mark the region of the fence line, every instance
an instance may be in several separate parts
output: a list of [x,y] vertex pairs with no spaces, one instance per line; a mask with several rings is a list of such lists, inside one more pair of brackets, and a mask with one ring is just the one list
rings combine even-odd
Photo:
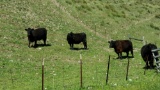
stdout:
[[[78,62],[73,64],[67,65],[65,63],[58,65],[60,64],[56,64],[56,66],[47,69],[48,65],[44,66],[44,62],[42,60],[42,66],[37,67],[33,67],[29,68],[30,67],[22,68],[13,68],[9,69],[9,76],[8,80],[11,80],[12,88],[15,89],[14,85],[16,85],[16,83],[23,83],[23,84],[20,85],[29,86],[33,84],[24,83],[26,81],[20,78],[28,77],[27,78],[27,79],[31,79],[31,82],[38,84],[41,82],[43,84],[39,85],[39,88],[42,87],[42,90],[44,90],[47,85],[54,85],[49,88],[53,89],[57,89],[62,88],[66,90],[66,88],[82,87],[91,86],[95,85],[102,86],[103,89],[104,87],[105,78],[107,77],[106,82],[107,84],[108,80],[108,76],[105,75],[108,74],[109,74],[109,67],[107,73],[106,72],[106,63],[101,62],[95,63],[89,62],[93,60],[91,60],[88,62],[83,61],[81,55],[80,56],[80,63]],[[72,71],[72,68],[80,68],[80,70],[77,69],[77,71]],[[89,67],[91,68],[86,67],[89,63],[90,65],[91,66],[95,65],[93,66],[95,67]],[[66,69],[71,69],[71,71],[67,71],[66,73]],[[43,73],[40,75],[41,71]],[[109,55],[109,59],[110,61],[110,56]],[[111,62],[109,61],[108,61],[109,64]],[[113,78],[117,78],[115,77],[110,77]],[[82,79],[82,75],[84,75],[83,77]],[[38,73],[35,72],[39,71],[38,72]],[[32,73],[32,74],[29,73],[33,72]],[[39,77],[37,78],[37,75]],[[83,63],[83,68],[82,66]],[[5,71],[5,66],[4,69]],[[18,74],[16,73],[19,72]],[[6,72],[8,72],[7,70]],[[111,70],[112,72],[112,69]]]
[[144,46],[146,43],[144,39],[144,35],[142,38],[143,39],[134,38],[130,36],[127,37],[131,40],[141,41],[143,44]]

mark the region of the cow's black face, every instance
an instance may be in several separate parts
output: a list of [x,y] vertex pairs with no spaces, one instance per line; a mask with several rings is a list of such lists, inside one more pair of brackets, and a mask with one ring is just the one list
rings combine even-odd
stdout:
[[67,41],[71,40],[73,36],[72,33],[68,33],[67,36]]
[[34,29],[29,28],[24,30],[28,31],[27,32],[27,36],[33,35],[32,34],[32,32]]
[[[157,49],[157,46],[153,44],[148,44],[148,46],[150,50]],[[153,53],[156,55],[158,55],[158,51],[157,51]]]
[[114,48],[115,41],[111,41],[113,40],[107,42],[110,44],[109,47],[110,48]]
[[152,50],[153,49],[157,49],[157,46],[153,44],[148,44],[149,48]]

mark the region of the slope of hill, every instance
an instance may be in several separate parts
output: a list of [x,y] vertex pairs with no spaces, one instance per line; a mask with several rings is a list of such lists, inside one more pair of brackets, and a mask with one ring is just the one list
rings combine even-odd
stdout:
[[[45,90],[63,90],[61,89],[69,90],[76,90],[80,88],[79,79],[80,79],[79,72],[79,55],[82,54],[83,60],[83,86],[82,90],[90,89],[93,90],[103,90],[107,89],[114,90],[138,90],[142,89],[149,90],[155,89],[156,90],[160,88],[159,81],[160,81],[159,74],[155,74],[155,70],[147,70],[145,75],[143,75],[144,70],[143,67],[145,65],[140,55],[140,48],[144,45],[140,42],[133,40],[135,58],[130,59],[129,81],[125,81],[126,67],[127,63],[127,59],[120,60],[114,59],[118,56],[115,54],[113,49],[108,48],[108,44],[107,41],[111,39],[128,39],[128,36],[130,36],[141,39],[144,35],[145,40],[149,43],[156,43],[159,48],[160,46],[160,21],[160,5],[159,0],[111,0],[42,0],[24,0],[26,1],[18,0],[1,0],[0,3],[0,46],[0,90],[37,90],[41,89],[41,67],[42,59],[45,59]],[[29,27],[35,28],[39,27],[43,27],[47,28],[48,32],[47,44],[50,44],[51,46],[40,47],[36,48],[28,48],[27,34],[24,29]],[[87,36],[89,50],[70,50],[66,38],[67,33],[72,32],[85,32]],[[105,83],[107,62],[109,54],[111,57],[111,66],[109,75],[109,81],[107,86]],[[84,46],[81,44],[75,46],[76,48],[80,48]],[[41,44],[44,43],[40,41],[37,43]]]
[[[79,21],[81,21],[87,26],[93,29],[94,30],[96,26],[97,31],[103,35],[106,34],[103,32],[109,32],[111,33],[107,33],[108,38],[112,38],[115,39],[119,38],[123,39],[122,35],[123,36],[127,36],[129,34],[141,36],[146,36],[142,34],[144,30],[147,31],[151,32],[156,29],[154,28],[153,28],[155,25],[155,27],[159,28],[158,24],[159,24],[158,20],[160,9],[158,1],[159,2],[158,0],[151,1],[149,0],[138,1],[140,0],[135,1],[131,0],[123,0],[119,1],[116,0],[112,1],[102,0],[98,1],[84,0],[80,1],[72,0],[68,0],[64,1],[59,1],[62,5],[66,6],[67,11],[69,11],[72,16]],[[137,28],[135,29],[139,31],[141,32],[136,32],[134,31],[136,30],[132,28]],[[141,30],[140,26],[143,26]],[[152,28],[152,25],[154,25],[154,26]],[[118,33],[118,37],[117,35]]]

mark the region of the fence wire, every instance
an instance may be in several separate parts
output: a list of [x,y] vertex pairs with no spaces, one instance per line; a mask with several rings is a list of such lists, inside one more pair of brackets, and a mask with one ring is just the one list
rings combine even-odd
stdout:
[[[25,90],[29,89],[32,90],[40,90],[42,87],[42,66],[38,66],[34,67],[30,67],[16,68],[11,68],[1,67],[0,70],[0,85],[1,85],[0,89],[3,90],[16,90],[22,88]],[[50,90],[72,90],[80,88],[80,64],[79,62],[72,64],[68,64],[62,63],[64,64],[58,64],[55,62],[56,63],[55,65],[51,67],[46,65],[45,67],[44,65],[44,85],[45,89]],[[97,87],[102,87],[102,89],[103,89],[106,83],[106,78],[107,64],[107,60],[105,61],[95,61],[89,60],[87,61],[83,61],[82,66],[82,72],[83,78],[82,76],[83,83],[83,87],[87,88],[94,87],[99,86]],[[112,76],[109,75],[109,83],[113,83],[112,81],[121,80],[118,78],[125,78],[125,75],[126,67],[120,69],[115,70],[111,67],[110,73],[112,73]],[[121,74],[124,74],[124,77],[119,77],[123,75]],[[111,66],[115,66],[113,63]],[[119,67],[121,65],[120,63]],[[111,80],[110,78],[111,76]],[[7,88],[6,86],[7,84]]]

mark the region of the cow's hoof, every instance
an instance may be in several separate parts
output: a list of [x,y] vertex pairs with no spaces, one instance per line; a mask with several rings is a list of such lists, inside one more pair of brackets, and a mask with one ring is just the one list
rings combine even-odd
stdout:
[[70,50],[73,50],[73,48],[70,48]]

